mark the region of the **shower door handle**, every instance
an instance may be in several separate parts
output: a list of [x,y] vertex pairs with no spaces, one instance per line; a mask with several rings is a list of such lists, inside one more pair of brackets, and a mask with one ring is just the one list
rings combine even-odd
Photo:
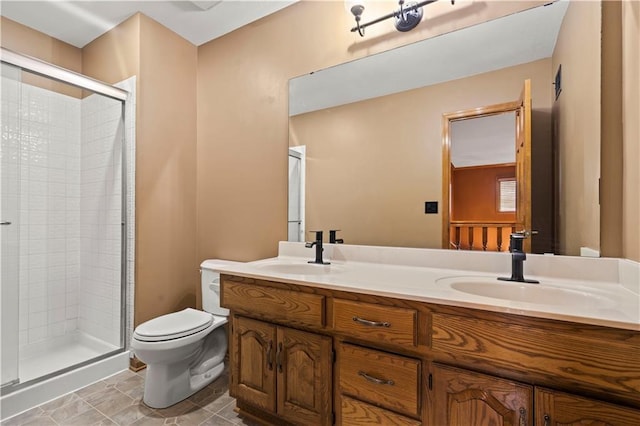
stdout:
[[0,222],[0,225],[11,225],[12,222],[8,221],[2,221],[4,222]]

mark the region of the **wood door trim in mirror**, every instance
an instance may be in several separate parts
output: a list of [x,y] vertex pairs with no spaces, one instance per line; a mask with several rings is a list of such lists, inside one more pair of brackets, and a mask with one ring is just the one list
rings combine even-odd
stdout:
[[493,115],[518,111],[521,105],[520,101],[509,102],[485,106],[443,114],[442,123],[442,206],[442,249],[450,249],[450,232],[449,228],[450,216],[450,210],[451,158],[451,133],[450,126],[452,122],[456,121],[483,117]]

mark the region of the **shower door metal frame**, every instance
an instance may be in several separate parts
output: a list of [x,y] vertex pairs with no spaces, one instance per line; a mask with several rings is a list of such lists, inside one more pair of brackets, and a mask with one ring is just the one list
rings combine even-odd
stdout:
[[[0,360],[2,360],[2,378],[0,378],[0,388],[11,386],[19,383],[19,329],[14,324],[18,324],[19,318],[19,281],[20,255],[12,256],[4,251],[10,248],[11,243],[3,239],[0,243],[0,281],[4,281],[5,268],[13,269],[16,276],[16,289],[3,287],[1,296],[2,302],[1,335],[2,339]],[[14,218],[19,216],[19,196],[12,201],[4,198],[4,193],[0,193],[0,230],[9,241],[14,240],[19,244],[20,236],[18,221]],[[2,78],[12,80],[18,83],[17,99],[21,99],[21,68],[8,64],[2,63]],[[8,176],[3,174],[7,172],[3,165],[0,171],[0,192],[13,189],[18,194],[19,182],[16,178],[14,188],[9,188],[5,180]],[[19,172],[20,156],[16,155],[15,164],[6,164],[6,166],[16,165],[16,177]],[[5,260],[12,257],[9,264],[5,263]],[[19,126],[21,121],[19,116],[16,120]],[[9,205],[9,212],[6,211],[7,207],[5,203]],[[15,344],[15,348],[11,348],[11,344]],[[3,81],[3,85],[7,83]]]
[[126,102],[129,92],[80,74],[26,55],[23,55],[2,47],[0,54],[1,61],[16,66],[47,78],[59,81],[112,98]]
[[127,347],[126,341],[128,313],[126,309],[127,292],[127,171],[125,109],[129,94],[127,91],[72,71],[8,49],[0,46],[0,61],[20,68],[31,73],[96,93],[122,102],[122,112],[121,159],[122,163],[121,236],[121,305],[120,348],[90,359],[22,383],[18,379],[18,383],[8,383],[0,389],[0,395],[5,395],[43,381],[107,358],[125,351]]

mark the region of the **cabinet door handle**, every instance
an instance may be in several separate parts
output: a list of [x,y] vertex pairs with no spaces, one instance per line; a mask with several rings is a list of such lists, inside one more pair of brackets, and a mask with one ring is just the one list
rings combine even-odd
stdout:
[[519,412],[520,416],[519,417],[519,426],[527,426],[526,417],[526,410],[524,407],[520,407]]
[[544,420],[544,426],[551,426],[551,419],[549,414],[545,413],[543,418]]
[[381,385],[388,385],[392,386],[395,384],[393,380],[387,380],[374,377],[368,374],[363,371],[358,371],[358,375],[373,383]]
[[388,322],[372,321],[355,316],[352,318],[354,322],[357,322],[364,325],[378,327],[389,327],[392,325]]
[[273,341],[269,341],[266,357],[267,357],[267,362],[268,368],[269,370],[273,370],[273,358],[272,354],[273,350]]
[[278,368],[278,372],[282,373],[283,372],[282,359],[283,345],[281,341],[279,344],[278,342],[278,349],[276,355],[276,364]]

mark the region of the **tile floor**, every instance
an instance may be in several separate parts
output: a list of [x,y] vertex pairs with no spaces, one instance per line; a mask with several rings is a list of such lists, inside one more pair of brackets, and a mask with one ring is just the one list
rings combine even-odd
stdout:
[[226,426],[238,425],[257,426],[255,422],[239,417],[235,411],[235,399],[228,395],[228,374],[224,374],[211,384],[189,398],[175,405],[165,409],[150,409],[142,401],[146,368],[137,373],[127,370],[32,409],[2,422],[0,426],[57,426],[76,425],[80,426],[99,425],[175,425]]

